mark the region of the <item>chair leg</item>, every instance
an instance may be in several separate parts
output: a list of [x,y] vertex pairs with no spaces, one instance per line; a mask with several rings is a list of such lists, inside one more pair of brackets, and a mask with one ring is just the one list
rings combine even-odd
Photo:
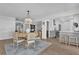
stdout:
[[34,49],[35,47],[35,42],[34,44]]
[[78,44],[76,45],[77,47],[78,49]]
[[14,49],[14,53],[15,55],[18,49],[18,43],[16,43],[16,48]]
[[24,48],[26,48],[26,42],[24,42]]
[[70,45],[70,38],[68,41],[68,45]]
[[29,42],[27,45],[27,48],[29,48]]
[[77,38],[75,38],[76,47],[78,48]]
[[13,49],[15,45],[15,44],[14,42],[13,45]]
[[16,54],[15,43],[13,43],[13,48],[14,54]]
[[64,37],[64,42],[66,45],[66,37]]

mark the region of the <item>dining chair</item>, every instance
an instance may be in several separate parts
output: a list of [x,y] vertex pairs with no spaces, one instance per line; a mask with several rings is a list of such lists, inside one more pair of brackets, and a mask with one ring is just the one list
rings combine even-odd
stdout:
[[34,49],[35,47],[35,46],[36,34],[34,33],[28,33],[27,36],[27,47],[29,47],[31,43],[32,44],[33,44]]
[[21,45],[23,45],[24,47],[25,43],[25,39],[21,37],[23,36],[23,34],[18,32],[14,32],[13,35],[13,49],[16,45],[15,53],[18,49],[18,46]]

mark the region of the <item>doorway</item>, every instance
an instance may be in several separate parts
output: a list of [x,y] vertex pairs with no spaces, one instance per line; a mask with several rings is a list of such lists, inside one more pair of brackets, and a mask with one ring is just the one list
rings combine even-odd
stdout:
[[49,21],[46,22],[47,26],[46,35],[48,39],[49,37]]

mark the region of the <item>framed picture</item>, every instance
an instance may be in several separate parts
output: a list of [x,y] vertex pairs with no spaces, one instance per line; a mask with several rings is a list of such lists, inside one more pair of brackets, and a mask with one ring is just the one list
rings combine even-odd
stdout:
[[35,30],[35,25],[31,24],[30,27],[30,32],[34,32]]

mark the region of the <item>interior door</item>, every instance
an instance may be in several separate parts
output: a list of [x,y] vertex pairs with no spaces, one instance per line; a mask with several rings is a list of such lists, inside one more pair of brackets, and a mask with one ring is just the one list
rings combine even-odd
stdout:
[[48,39],[49,37],[49,21],[47,21],[47,33],[46,31],[47,35],[46,33]]

